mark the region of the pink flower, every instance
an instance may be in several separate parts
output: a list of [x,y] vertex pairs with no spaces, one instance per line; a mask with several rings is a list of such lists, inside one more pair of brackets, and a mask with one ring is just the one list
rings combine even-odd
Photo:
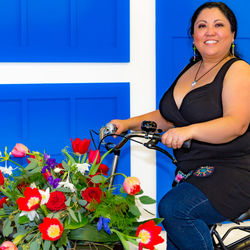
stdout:
[[11,152],[11,154],[15,157],[25,157],[29,151],[27,147],[24,145],[20,143],[17,143]]
[[140,192],[141,188],[140,186],[140,182],[138,178],[136,177],[130,177],[126,178],[123,184],[123,187],[126,193],[128,193],[130,195],[134,195]]
[[4,241],[0,247],[0,250],[17,250],[18,249],[13,242],[7,241],[5,241],[5,243]]
[[90,163],[93,163],[95,160],[96,158],[96,164],[99,164],[101,159],[101,156],[99,150],[91,150],[90,148],[89,152],[89,156],[88,159]]

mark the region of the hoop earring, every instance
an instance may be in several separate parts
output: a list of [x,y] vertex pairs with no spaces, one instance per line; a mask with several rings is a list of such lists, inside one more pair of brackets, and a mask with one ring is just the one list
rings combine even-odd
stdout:
[[196,61],[196,47],[193,43],[193,61]]
[[235,46],[234,41],[231,46],[232,50],[232,56],[235,56]]

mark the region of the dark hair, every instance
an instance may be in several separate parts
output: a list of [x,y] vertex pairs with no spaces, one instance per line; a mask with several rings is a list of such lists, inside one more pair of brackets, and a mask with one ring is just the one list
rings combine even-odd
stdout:
[[[234,31],[234,38],[236,38],[237,32],[237,20],[234,13],[233,12],[225,3],[221,2],[206,2],[199,7],[197,8],[192,17],[191,20],[190,32],[191,36],[193,36],[194,30],[194,25],[198,16],[203,9],[210,8],[218,8],[224,15],[228,20],[230,24],[232,34]],[[196,49],[197,53],[197,56],[200,60],[201,56],[200,53]],[[232,55],[232,48],[230,48],[230,52]]]

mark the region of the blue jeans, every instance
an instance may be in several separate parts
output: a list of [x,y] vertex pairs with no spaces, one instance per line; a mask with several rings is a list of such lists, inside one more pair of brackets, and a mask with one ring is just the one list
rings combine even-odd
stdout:
[[213,245],[208,225],[218,223],[226,220],[226,218],[219,214],[211,204],[206,197],[198,188],[191,184],[185,182],[178,185],[171,190],[163,197],[158,206],[159,216],[164,219],[162,223],[167,233],[167,249],[170,250],[178,249],[183,250],[209,250],[213,249]]

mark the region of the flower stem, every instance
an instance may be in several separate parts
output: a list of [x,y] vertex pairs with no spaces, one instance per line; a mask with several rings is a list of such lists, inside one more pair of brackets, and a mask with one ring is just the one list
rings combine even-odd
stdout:
[[25,168],[21,165],[17,163],[10,159],[7,160],[15,164],[23,169]]

